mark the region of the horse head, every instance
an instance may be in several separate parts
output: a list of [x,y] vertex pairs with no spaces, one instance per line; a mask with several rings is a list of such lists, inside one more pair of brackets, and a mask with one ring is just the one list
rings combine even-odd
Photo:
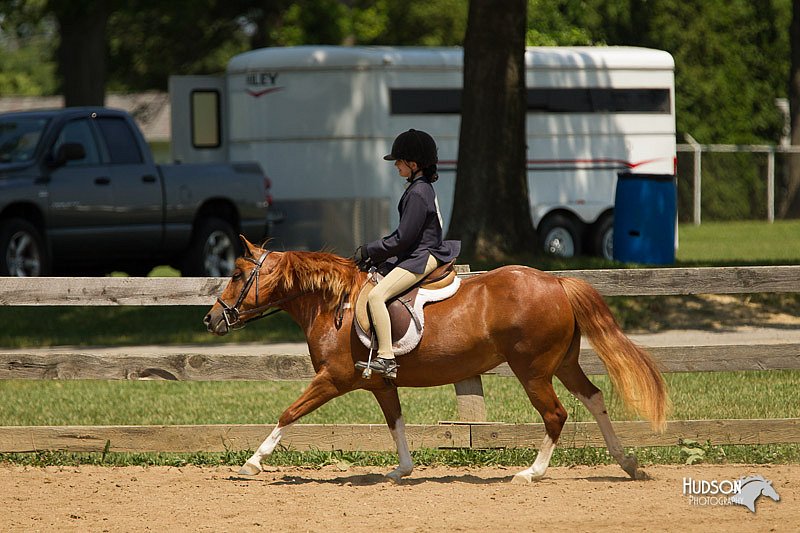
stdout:
[[270,287],[268,276],[263,275],[270,272],[278,260],[279,253],[273,253],[250,243],[245,237],[240,235],[244,254],[236,260],[230,280],[220,296],[204,318],[204,323],[208,331],[216,335],[225,335],[232,329],[243,327],[247,322],[262,315],[267,308],[275,304],[273,292],[274,286]]
[[741,489],[739,493],[730,497],[731,502],[737,504],[747,507],[751,512],[755,512],[756,500],[762,495],[769,497],[775,501],[779,501],[780,497],[772,485],[772,482],[763,478],[763,476],[757,475],[739,479]]
[[775,501],[781,500],[779,495],[773,486],[771,481],[767,481],[761,488],[761,494],[770,498]]

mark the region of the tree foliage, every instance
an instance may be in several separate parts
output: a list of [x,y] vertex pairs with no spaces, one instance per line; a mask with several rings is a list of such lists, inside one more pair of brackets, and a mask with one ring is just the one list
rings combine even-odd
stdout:
[[[169,74],[205,74],[222,72],[231,56],[255,47],[309,44],[418,45],[464,45],[469,0],[176,0],[0,0],[0,94],[48,95],[68,90],[97,99],[97,85],[108,91],[165,90]],[[774,100],[789,96],[791,61],[790,27],[793,11],[800,9],[798,0],[527,0],[526,41],[528,45],[635,45],[668,50],[676,63],[676,108],[678,140],[683,141],[687,132],[702,143],[777,143],[782,135],[783,117]],[[720,210],[730,202],[729,164],[710,162],[704,169],[704,196],[713,199],[717,188]],[[800,182],[800,169],[791,176],[787,172],[777,194],[781,212],[800,213]],[[756,190],[761,170],[755,161],[736,162],[741,174],[752,180],[732,197]],[[98,40],[97,25],[108,24]],[[792,105],[792,113],[797,117],[800,106]],[[74,79],[92,82],[83,86]]]
[[57,40],[57,29],[54,18],[43,16],[44,1],[0,0],[0,95],[28,95],[35,96],[56,94],[57,89],[55,52]]
[[249,48],[242,17],[257,15],[256,11],[247,11],[244,6],[252,2],[205,0],[176,0],[169,2],[154,0],[131,0],[110,13],[108,29],[109,55],[109,88],[116,91],[158,89],[166,90],[169,74],[210,74],[224,71],[225,65],[230,57]]
[[[57,0],[0,0],[0,88],[3,94],[53,94],[62,88],[53,79],[59,28],[54,15],[81,14],[87,5],[105,5],[110,10],[106,35],[109,91],[165,89],[169,74],[203,74],[221,72],[232,55],[257,47],[309,44],[422,45],[463,45],[466,29],[468,0],[274,0],[267,2],[248,0],[176,0],[168,3],[157,0]],[[676,62],[677,115],[679,136],[687,132],[703,143],[727,143],[776,142],[780,137],[783,121],[773,99],[787,96],[790,61],[789,32],[793,0],[537,0],[528,0],[526,41],[530,45],[636,45],[663,49],[672,53]]]

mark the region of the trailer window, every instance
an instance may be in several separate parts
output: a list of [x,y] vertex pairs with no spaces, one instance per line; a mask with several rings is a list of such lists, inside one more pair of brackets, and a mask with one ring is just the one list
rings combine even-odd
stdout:
[[221,146],[220,95],[218,90],[194,90],[191,94],[191,112],[192,146],[199,149],[208,148],[217,148]]
[[[604,88],[529,88],[527,92],[527,112],[532,113],[630,113],[669,114],[671,110],[670,93],[669,89],[633,88],[628,89]],[[391,114],[459,114],[461,110],[461,89],[390,89]]]

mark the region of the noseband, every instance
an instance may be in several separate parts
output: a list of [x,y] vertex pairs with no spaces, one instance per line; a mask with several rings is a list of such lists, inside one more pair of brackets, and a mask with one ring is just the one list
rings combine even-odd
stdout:
[[249,311],[241,312],[239,308],[255,282],[255,295],[256,307],[258,307],[259,289],[258,280],[261,268],[265,259],[269,255],[270,251],[265,251],[257,260],[251,257],[242,258],[256,265],[251,271],[234,305],[230,306],[218,296],[217,302],[223,307],[223,317],[227,326],[231,329],[242,320],[242,315]]

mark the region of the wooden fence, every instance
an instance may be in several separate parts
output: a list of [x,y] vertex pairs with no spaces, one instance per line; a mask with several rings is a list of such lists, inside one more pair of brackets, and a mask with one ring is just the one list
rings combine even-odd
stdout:
[[[0,350],[0,379],[29,379],[308,380],[314,375],[308,356],[296,354],[253,355],[236,351],[236,345],[223,355],[213,355],[202,349],[174,349],[129,355],[124,349],[58,348],[43,350]],[[183,452],[255,449],[272,428],[261,425],[194,425],[190,426],[65,426],[43,427],[12,426],[0,427],[0,452],[22,452],[42,450],[93,451],[174,451]],[[211,305],[228,280],[213,278],[0,278],[0,306],[26,306]],[[800,266],[750,267],[566,271],[553,273],[586,279],[607,296],[719,294],[800,292]],[[487,423],[480,375],[455,385],[460,421],[407,427],[411,448],[490,448],[538,445],[543,433],[543,425]],[[762,419],[758,420],[716,420],[670,421],[665,434],[653,434],[645,421],[614,422],[623,444],[642,446],[675,445],[682,438],[726,444],[800,443],[800,419]],[[678,346],[650,347],[650,351],[668,372],[800,369],[800,343],[705,346]],[[289,429],[282,443],[296,450],[394,450],[394,444],[384,425],[363,424],[341,425],[298,424]],[[602,437],[594,422],[567,423],[559,444],[567,446],[604,446]],[[582,365],[589,374],[605,373],[605,369],[590,348],[581,351]],[[487,373],[511,377],[509,367],[503,364]],[[461,272],[462,277],[474,276],[476,272]]]

